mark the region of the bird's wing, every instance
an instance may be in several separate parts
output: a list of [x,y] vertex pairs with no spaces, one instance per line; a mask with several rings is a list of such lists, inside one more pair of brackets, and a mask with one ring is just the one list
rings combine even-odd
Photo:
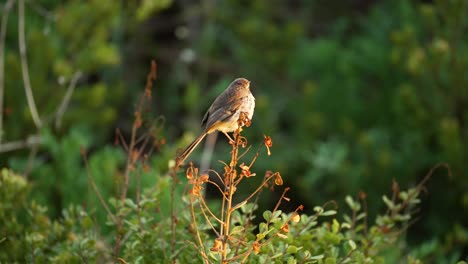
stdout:
[[[239,107],[241,103],[235,95],[235,90],[230,87],[227,89],[216,98],[205,114],[202,120],[202,126],[205,128],[209,128],[215,121],[220,120],[221,113],[226,112],[227,116],[231,115],[235,113],[235,111],[229,115],[230,110],[232,110],[227,108],[234,108]],[[233,102],[237,100],[239,102]],[[224,119],[227,117],[223,118]]]
[[[236,99],[223,105],[219,105],[219,107],[210,107],[209,111],[206,113],[207,117],[205,121],[205,129],[207,130],[217,123],[222,122],[227,120],[231,117],[238,112],[242,104],[242,101]],[[214,103],[213,106],[215,106]]]

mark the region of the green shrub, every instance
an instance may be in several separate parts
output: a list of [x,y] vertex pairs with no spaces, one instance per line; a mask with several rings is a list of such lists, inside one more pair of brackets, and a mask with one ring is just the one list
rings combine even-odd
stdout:
[[6,263],[70,263],[97,262],[101,263],[107,259],[105,242],[99,238],[94,221],[81,207],[72,205],[62,212],[60,220],[51,220],[46,213],[47,207],[42,206],[28,199],[28,193],[31,187],[24,178],[7,169],[1,169],[0,182],[0,197],[2,201],[0,209],[0,261]]

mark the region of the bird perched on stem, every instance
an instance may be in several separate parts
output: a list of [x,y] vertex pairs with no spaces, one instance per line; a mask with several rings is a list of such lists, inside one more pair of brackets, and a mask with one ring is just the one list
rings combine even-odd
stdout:
[[206,135],[215,131],[219,131],[225,134],[231,142],[234,140],[226,133],[233,132],[239,127],[238,121],[241,113],[244,112],[250,121],[253,116],[255,105],[255,99],[250,90],[250,81],[244,78],[237,78],[216,98],[205,114],[202,121],[203,131],[178,157],[176,161],[177,164],[182,164],[185,160],[203,139]]

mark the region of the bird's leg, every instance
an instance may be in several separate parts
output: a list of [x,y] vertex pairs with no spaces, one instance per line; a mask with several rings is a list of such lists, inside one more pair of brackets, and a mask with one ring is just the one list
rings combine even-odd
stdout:
[[228,143],[233,144],[236,142],[229,136],[229,134],[228,133],[223,131],[222,133],[228,138],[230,142]]

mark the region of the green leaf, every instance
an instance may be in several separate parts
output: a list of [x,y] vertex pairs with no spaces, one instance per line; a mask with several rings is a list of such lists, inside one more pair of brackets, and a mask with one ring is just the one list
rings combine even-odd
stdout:
[[383,195],[382,198],[384,202],[390,210],[394,209],[395,207],[394,203],[385,195]]
[[338,233],[340,229],[340,225],[338,221],[335,219],[333,219],[332,228],[332,232],[336,234],[337,233]]
[[356,243],[352,240],[348,240],[348,243],[353,251],[354,250],[357,248]]
[[320,260],[324,258],[324,255],[322,254],[320,255],[312,256],[308,259],[313,260]]
[[329,210],[324,212],[323,211],[322,216],[329,216],[334,215],[338,212],[335,210]]
[[323,208],[319,206],[315,206],[313,209],[314,211],[321,215],[323,213],[324,209]]
[[266,221],[270,221],[272,214],[272,212],[268,210],[266,211],[264,211],[263,216],[263,217]]
[[287,251],[288,254],[296,254],[298,250],[299,249],[295,246],[288,246]]
[[160,11],[167,8],[171,5],[173,0],[143,0],[136,12],[137,18],[137,19],[141,21],[146,19],[147,18],[153,13]]
[[260,233],[256,235],[257,239],[257,240],[261,240],[265,238],[265,234],[264,233]]
[[82,226],[85,230],[89,230],[89,229],[93,228],[94,224],[94,223],[90,216],[86,216],[83,220],[82,222]]
[[231,229],[231,234],[229,235],[232,235],[244,232],[244,227],[242,226],[236,226]]

